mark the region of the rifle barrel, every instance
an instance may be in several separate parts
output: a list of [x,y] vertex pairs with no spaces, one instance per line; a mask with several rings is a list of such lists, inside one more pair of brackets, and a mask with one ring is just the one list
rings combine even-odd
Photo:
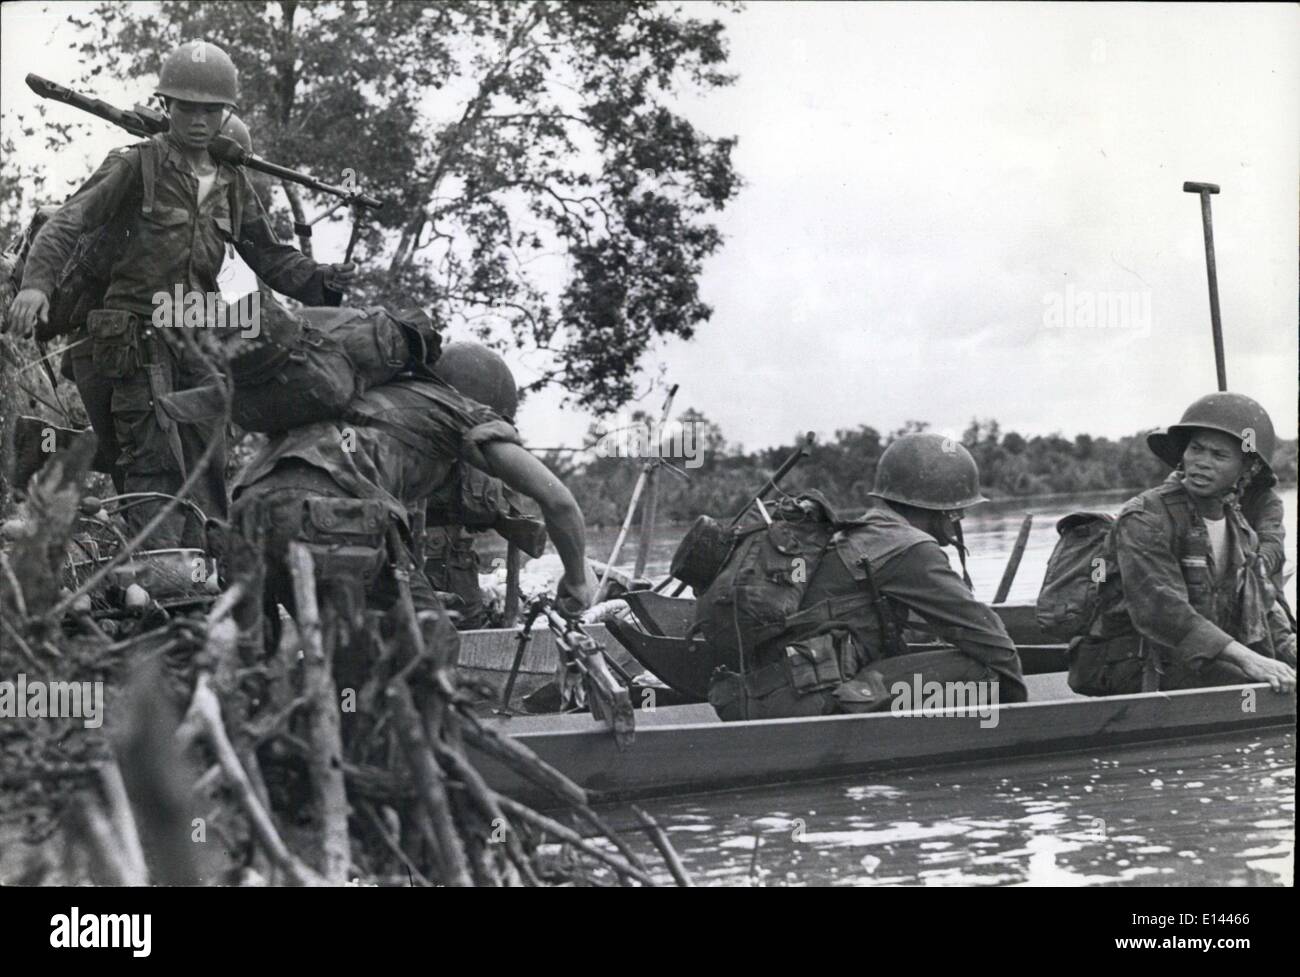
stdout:
[[375,210],[382,209],[383,201],[361,193],[354,188],[329,184],[309,175],[269,161],[246,151],[229,137],[217,136],[209,147],[213,156],[236,165],[240,165],[309,187],[318,191],[345,198],[349,203],[369,209]]
[[[25,79],[27,86],[40,97],[63,102],[118,126],[134,135],[145,138],[166,130],[164,117],[154,118],[148,113],[123,110],[101,100],[84,95],[30,72]],[[216,159],[244,166],[342,198],[350,204],[372,210],[382,209],[383,200],[362,193],[354,187],[329,184],[308,175],[268,161],[245,151],[229,137],[218,135],[208,149]]]

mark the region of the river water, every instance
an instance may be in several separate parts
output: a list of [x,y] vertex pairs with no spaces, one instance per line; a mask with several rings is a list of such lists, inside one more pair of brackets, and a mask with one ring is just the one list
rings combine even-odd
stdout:
[[[738,885],[1293,885],[1295,766],[1295,732],[1280,730],[1012,761],[1001,761],[688,797],[644,805],[666,829],[697,884]],[[1062,515],[1080,509],[1116,510],[1129,493],[1100,494],[985,506],[970,511],[965,522],[970,572],[978,596],[991,601],[1025,513],[1034,513],[1034,524],[1009,600],[1034,601],[1056,536],[1053,523]],[[665,574],[682,527],[661,531],[650,547],[648,575]],[[1282,493],[1287,512],[1289,561],[1295,561],[1297,497],[1293,487]],[[607,556],[616,532],[593,532],[590,547],[593,556]],[[630,570],[637,540],[633,533],[619,564]],[[618,825],[631,827],[631,819],[617,809],[609,812]]]

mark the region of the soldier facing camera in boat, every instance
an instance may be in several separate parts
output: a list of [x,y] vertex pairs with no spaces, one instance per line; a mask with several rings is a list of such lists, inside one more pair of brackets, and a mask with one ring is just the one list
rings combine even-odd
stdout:
[[[737,655],[741,670],[717,669],[710,686],[709,700],[724,721],[879,711],[891,708],[900,692],[937,683],[947,688],[980,686],[993,701],[1022,702],[1028,697],[1016,648],[996,613],[973,597],[964,569],[965,550],[959,525],[965,508],[982,502],[976,463],[964,446],[935,434],[911,434],[894,441],[879,459],[873,492],[879,503],[858,520],[840,521],[820,493],[812,492],[780,503],[770,512],[759,504],[765,522],[738,531],[728,557],[699,598],[696,627],[718,653]],[[901,636],[916,618],[953,648],[911,652]],[[954,573],[941,547],[955,545],[963,562],[963,576]]]
[[[1276,482],[1270,463],[1276,442],[1271,418],[1257,402],[1239,394],[1221,392],[1197,399],[1177,424],[1147,436],[1150,450],[1177,469],[1168,481],[1129,500],[1111,525],[1099,524],[1096,530],[1096,580],[1079,591],[1089,606],[1082,622],[1087,630],[1071,644],[1070,686],[1082,694],[1103,695],[1266,682],[1277,692],[1295,690],[1296,626],[1280,589],[1283,541],[1280,501],[1271,489]],[[1040,615],[1052,610],[1049,592],[1052,567],[1039,604]]]

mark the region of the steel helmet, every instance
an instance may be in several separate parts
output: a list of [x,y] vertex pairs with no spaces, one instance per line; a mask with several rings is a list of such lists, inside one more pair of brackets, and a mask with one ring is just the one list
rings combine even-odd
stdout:
[[432,372],[463,395],[489,407],[508,420],[513,420],[518,404],[518,392],[512,373],[502,357],[487,347],[477,342],[459,341],[444,346]]
[[1276,445],[1274,427],[1268,414],[1258,402],[1241,394],[1226,392],[1218,392],[1199,398],[1186,409],[1179,423],[1147,435],[1148,446],[1160,458],[1172,467],[1179,465],[1191,434],[1195,429],[1207,429],[1222,432],[1243,441],[1243,449],[1257,453],[1270,480],[1275,481],[1272,471],[1271,461]]
[[238,75],[234,63],[225,51],[213,44],[201,40],[183,43],[164,61],[155,93],[159,95],[195,103],[223,103],[232,107],[237,104],[239,94]]
[[220,133],[233,139],[247,153],[253,153],[253,146],[250,132],[247,126],[237,115],[231,114],[227,118]]
[[877,464],[874,487],[870,494],[884,499],[925,509],[948,510],[962,509],[987,500],[980,492],[978,466],[967,449],[957,441],[935,433],[912,433],[893,441],[885,450]]

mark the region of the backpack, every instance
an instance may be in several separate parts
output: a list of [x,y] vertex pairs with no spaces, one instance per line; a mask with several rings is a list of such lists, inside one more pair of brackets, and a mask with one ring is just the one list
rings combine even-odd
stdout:
[[813,491],[782,500],[770,509],[771,524],[761,523],[732,530],[733,540],[723,563],[697,599],[695,621],[691,633],[701,633],[718,660],[738,660],[743,651],[747,660],[758,649],[783,636],[789,618],[802,608],[807,587],[837,532],[849,524],[839,520],[822,494]]
[[1044,580],[1036,604],[1036,620],[1043,632],[1056,639],[1067,642],[1086,633],[1110,594],[1118,592],[1119,571],[1112,548],[1108,546],[1111,531],[1117,520],[1113,515],[1082,510],[1063,517],[1056,524],[1059,537],[1048,562]]
[[[317,422],[349,418],[351,402],[370,388],[387,382],[404,372],[426,370],[438,359],[442,341],[431,319],[418,308],[393,312],[378,306],[362,309],[339,307],[306,308],[292,314],[272,300],[269,311],[264,303],[257,336],[232,335],[226,338],[234,387],[231,419],[244,430],[272,434]],[[222,399],[216,386],[205,386],[168,394],[162,398],[164,410],[176,421],[187,423],[208,419],[221,410]]]
[[[106,223],[81,233],[58,277],[53,292],[49,297],[48,320],[35,325],[35,340],[42,344],[85,327],[88,314],[101,307],[108,288],[112,267],[126,247],[137,210],[152,211],[155,195],[155,177],[158,157],[156,141],[165,137],[160,135],[114,152],[124,156],[136,150],[142,180],[122,202],[117,212]],[[12,299],[19,290],[32,245],[43,226],[60,207],[47,206],[40,208],[20,234],[0,255],[0,333]],[[239,240],[242,219],[242,203],[238,190],[240,178],[229,183],[232,232],[235,240]],[[67,199],[72,200],[83,191],[84,186]]]

